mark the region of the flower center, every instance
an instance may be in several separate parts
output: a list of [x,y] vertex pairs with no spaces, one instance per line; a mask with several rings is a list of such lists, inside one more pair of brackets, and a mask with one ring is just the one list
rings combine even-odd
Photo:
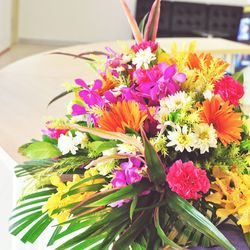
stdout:
[[208,139],[207,140],[210,138],[209,137],[209,133],[206,131],[204,131],[199,134],[199,139],[204,140]]
[[190,139],[188,135],[184,134],[180,134],[177,139],[180,144],[182,145],[186,145],[190,144]]

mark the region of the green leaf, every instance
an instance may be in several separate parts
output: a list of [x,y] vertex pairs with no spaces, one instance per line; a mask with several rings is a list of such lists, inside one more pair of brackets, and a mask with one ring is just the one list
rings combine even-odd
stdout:
[[134,212],[138,201],[138,197],[136,196],[135,196],[132,201],[131,203],[130,210],[130,218],[132,222]]
[[178,110],[174,112],[172,112],[170,113],[168,119],[173,122],[176,122],[177,121],[180,114],[180,111]]
[[33,143],[27,143],[25,144],[20,147],[19,146],[18,153],[19,153],[24,156],[26,156],[26,150],[28,146],[32,144]]
[[42,135],[43,141],[50,143],[54,145],[57,145],[58,141],[57,139],[53,138],[51,138],[51,137],[47,135],[43,135],[43,137]]
[[173,212],[174,213],[178,214],[179,218],[184,221],[197,230],[222,247],[228,250],[236,250],[235,248],[221,232],[205,217],[188,202],[176,194],[170,191],[167,192],[167,197],[169,202],[167,204],[169,207]]
[[25,151],[26,152],[26,156],[32,159],[44,159],[56,157],[61,155],[61,153],[59,149],[54,145],[48,142],[38,141],[37,141],[28,146]]
[[67,95],[73,91],[65,91],[61,93],[55,97],[49,102],[48,106],[49,106],[56,101],[61,98]]
[[89,146],[89,147],[93,148],[96,153],[99,154],[106,150],[116,147],[117,143],[116,141],[96,141],[92,142]]
[[132,198],[137,195],[144,191],[144,190],[149,188],[148,182],[146,181],[140,181],[142,182],[135,183],[124,187],[118,190],[114,193],[110,194],[105,197],[98,200],[92,203],[88,204],[88,206],[94,206],[92,207],[100,206],[104,206],[117,201],[124,199]]
[[145,157],[148,169],[148,174],[150,179],[154,184],[158,185],[162,184],[166,182],[165,180],[166,176],[164,169],[164,166],[160,159],[160,158],[152,145],[147,138],[147,137],[144,131],[142,130],[141,132],[143,140],[143,142],[145,150]]
[[184,249],[182,248],[174,242],[168,238],[161,227],[159,219],[159,208],[158,206],[155,210],[154,215],[154,223],[158,234],[164,243],[174,248],[175,249],[181,249],[179,250]]
[[48,246],[52,246],[56,240],[56,238],[59,234],[61,231],[63,227],[61,226],[57,226],[52,235],[47,245]]
[[235,75],[234,73],[232,77],[236,80],[240,82],[242,85],[244,82],[244,76],[243,72],[236,72]]
[[245,233],[244,236],[247,244],[250,249],[250,233]]
[[55,163],[55,161],[51,159],[43,159],[41,160],[34,160],[26,161],[22,164],[16,166],[15,169],[15,173],[17,177],[22,177],[31,175],[35,175],[37,173],[49,168],[50,167]]
[[101,183],[89,185],[86,185],[82,187],[74,189],[72,189],[66,193],[62,195],[61,199],[63,199],[67,197],[68,196],[74,195],[76,194],[80,194],[91,191],[98,191],[102,188],[105,183],[106,182],[103,182]]
[[70,189],[71,190],[76,188],[87,182],[99,179],[99,180],[103,180],[104,178],[103,176],[99,175],[96,175],[92,176],[85,178],[73,185]]
[[122,216],[126,215],[128,211],[127,210],[128,206],[124,206],[121,208],[112,210],[112,213],[109,212],[105,215],[99,218],[96,218],[96,219],[95,223],[91,223],[91,226],[89,227],[83,232],[75,236],[67,241],[57,248],[55,249],[58,250],[63,250],[71,248],[72,246],[82,242],[83,241],[91,237],[96,235],[96,233],[100,233],[105,225],[106,225],[114,221],[120,221]]
[[240,146],[241,150],[245,150],[249,151],[250,149],[250,139],[245,140],[241,141]]
[[120,237],[114,244],[113,248],[111,249],[115,250],[126,249],[133,243],[136,238],[145,228],[148,223],[149,219],[152,215],[152,211],[145,211],[141,213],[131,225]]
[[147,13],[143,18],[140,23],[139,26],[140,31],[143,35],[144,34],[146,21],[148,17],[149,13]]
[[131,244],[131,246],[132,250],[145,250],[147,249],[138,243],[134,242]]
[[52,221],[53,219],[48,216],[48,214],[46,214],[36,222],[35,225],[33,225],[31,229],[29,229],[27,233],[23,236],[21,240],[25,243],[27,242],[34,243],[37,239],[42,233],[49,225]]

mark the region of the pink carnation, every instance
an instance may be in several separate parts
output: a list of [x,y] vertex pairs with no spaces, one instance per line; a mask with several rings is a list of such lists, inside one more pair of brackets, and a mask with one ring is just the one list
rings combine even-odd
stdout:
[[237,106],[239,105],[239,100],[243,97],[244,93],[244,89],[242,85],[242,84],[230,76],[224,76],[221,80],[215,83],[215,88],[214,90],[215,94],[219,94],[222,98],[225,101],[229,100],[232,105]]
[[198,168],[194,165],[192,161],[190,161],[183,163],[182,160],[177,160],[170,168],[168,173],[166,177],[166,181],[168,182],[169,186],[173,192],[175,192],[179,195],[185,199],[198,199],[202,196],[199,192],[207,193],[210,187],[210,183],[208,177],[207,179],[206,171]]
[[68,129],[64,129],[50,128],[46,128],[42,130],[42,132],[43,134],[48,136],[54,139],[58,139],[59,138],[61,134],[65,134],[70,130]]
[[140,49],[144,50],[148,48],[149,47],[150,47],[152,52],[155,52],[156,51],[158,47],[158,43],[151,41],[144,41],[139,44],[136,44],[131,47],[131,48],[136,54]]

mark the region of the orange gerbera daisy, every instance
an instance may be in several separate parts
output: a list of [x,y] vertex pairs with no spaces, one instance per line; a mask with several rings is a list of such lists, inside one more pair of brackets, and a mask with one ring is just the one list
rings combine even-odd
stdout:
[[99,121],[98,120],[98,125],[103,129],[108,131],[119,132],[125,133],[125,128],[127,127],[132,129],[136,131],[139,131],[143,123],[147,117],[147,111],[141,111],[138,103],[134,101],[120,101],[115,104],[112,105],[110,111],[105,111],[104,110],[103,115]]
[[241,138],[240,133],[243,131],[241,127],[244,124],[241,118],[242,112],[233,112],[233,106],[229,104],[229,101],[221,103],[221,97],[215,96],[210,100],[205,100],[202,104],[203,109],[200,113],[200,117],[203,122],[209,124],[213,124],[214,127],[217,133],[217,135],[220,140],[225,146],[232,142],[238,142]]

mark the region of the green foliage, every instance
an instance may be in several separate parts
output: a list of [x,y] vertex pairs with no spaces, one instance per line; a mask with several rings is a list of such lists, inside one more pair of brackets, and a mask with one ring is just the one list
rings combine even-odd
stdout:
[[28,145],[22,152],[24,155],[31,159],[37,159],[35,160],[51,158],[56,157],[61,155],[61,153],[60,151],[55,145],[48,142],[42,141],[37,141]]
[[148,169],[148,174],[150,179],[154,184],[159,185],[165,183],[165,173],[163,164],[160,159],[154,148],[147,138],[145,133],[146,132],[142,131],[143,145],[144,143],[145,153],[145,157]]
[[143,18],[140,23],[139,26],[139,28],[142,34],[144,34],[145,29],[145,25],[149,14],[148,12]]
[[[137,196],[150,187],[147,181],[142,182],[127,186],[118,190],[110,190],[94,194],[82,202],[72,207],[73,216],[67,221],[56,226],[55,230],[48,243],[49,246],[53,245],[60,239],[63,243],[57,248],[58,250],[71,249],[83,249],[87,248],[100,250],[109,248],[114,242],[113,249],[125,249],[130,246],[134,249],[158,249],[165,244],[167,244],[177,249],[180,249],[191,242],[195,245],[211,246],[212,241],[228,249],[234,249],[221,233],[212,224],[214,214],[210,212],[211,206],[206,207],[207,203],[197,201],[194,205],[207,216],[209,220],[205,218],[201,213],[186,201],[170,191],[169,190],[162,200],[158,192],[152,191],[148,196]],[[24,231],[23,242],[34,242],[50,224],[52,220],[47,214],[42,212],[41,208],[46,203],[48,199],[56,190],[54,189],[42,189],[23,198],[19,206],[15,209],[11,221],[15,220],[10,229],[12,234],[16,235]],[[121,208],[115,208],[107,207],[106,205],[119,200],[128,198],[133,199],[131,203],[124,204]],[[72,186],[67,195],[83,192],[77,185]],[[89,190],[97,190],[94,184],[87,186]],[[65,236],[68,240],[62,241]],[[74,233],[73,237],[67,237]],[[101,176],[91,178],[101,178]]]
[[99,141],[95,141],[88,144],[88,152],[89,150],[88,156],[95,157],[99,156],[103,151],[113,148],[117,145],[117,142],[115,141],[101,141],[97,140]]
[[25,243],[27,242],[34,243],[36,240],[49,225],[53,221],[47,214],[42,211],[42,207],[47,201],[51,194],[55,193],[57,191],[53,188],[49,189],[44,189],[30,195],[23,197],[19,205],[14,209],[13,214],[11,218],[12,223],[9,229],[12,235],[17,235],[25,230],[25,233],[21,239]]
[[15,169],[15,173],[17,177],[32,176],[44,170],[48,170],[46,169],[50,167],[56,162],[50,159],[46,159],[44,160],[35,160],[27,161],[22,164],[16,166]]
[[241,150],[248,151],[250,151],[250,139],[249,139],[242,141],[240,144],[240,146]]
[[232,77],[236,80],[240,82],[242,85],[244,82],[244,76],[243,72],[236,72],[235,75],[234,73]]
[[176,194],[172,192],[168,192],[167,196],[168,198],[168,205],[172,211],[172,212],[177,214],[178,218],[182,221],[184,221],[191,226],[201,233],[208,237],[213,241],[224,248],[230,250],[235,250],[234,246],[230,243],[220,231],[205,217],[189,203],[185,200]]
[[250,172],[250,168],[247,160],[248,154],[242,153],[241,151],[245,145],[246,147],[247,145],[247,141],[246,144],[239,144],[233,143],[225,148],[222,144],[218,144],[216,150],[215,150],[211,153],[211,157],[207,160],[207,168],[212,167],[216,165],[220,166],[226,169],[229,169],[233,166],[237,166],[237,169],[239,173],[248,173]]

